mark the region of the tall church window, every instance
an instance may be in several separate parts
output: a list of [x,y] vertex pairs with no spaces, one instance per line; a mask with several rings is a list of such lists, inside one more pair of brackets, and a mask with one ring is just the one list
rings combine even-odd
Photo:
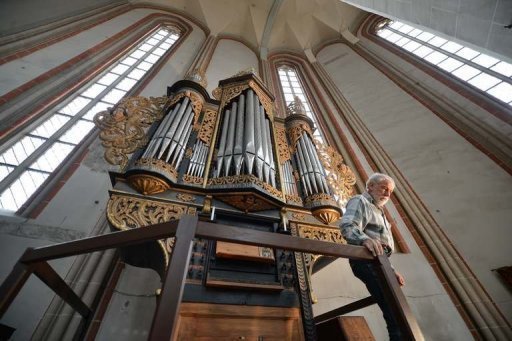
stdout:
[[176,29],[168,27],[161,27],[156,30],[96,77],[57,105],[43,117],[25,128],[23,133],[17,136],[4,146],[0,147],[0,209],[8,211],[17,211],[45,182],[50,176],[94,128],[93,118],[95,114],[113,106],[129,93],[142,78],[162,57],[176,42],[180,34]]
[[398,21],[388,21],[381,23],[378,27],[376,34],[380,37],[407,51],[447,72],[475,88],[486,93],[502,102],[512,106],[512,64],[503,61],[465,46],[413,27]]
[[296,70],[289,66],[282,66],[278,68],[278,72],[282,91],[283,93],[286,106],[287,106],[294,101],[295,97],[298,97],[301,101],[305,108],[306,115],[314,122],[316,129],[313,134],[315,138],[319,140],[323,143],[325,142],[316,117],[311,108],[311,104],[307,98],[304,88],[302,85],[301,80]]

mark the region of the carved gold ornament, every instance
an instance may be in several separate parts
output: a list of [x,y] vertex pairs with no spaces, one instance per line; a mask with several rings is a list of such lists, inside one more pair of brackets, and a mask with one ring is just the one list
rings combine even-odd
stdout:
[[273,187],[255,176],[251,174],[246,174],[242,175],[238,175],[216,178],[212,178],[208,180],[208,186],[221,185],[248,184],[254,184],[259,187],[263,189],[272,195],[279,198],[283,198],[282,192]]
[[137,174],[128,177],[127,180],[130,185],[140,193],[144,195],[151,195],[161,193],[171,188],[164,180],[163,180],[154,176],[146,174]]
[[336,243],[339,244],[346,244],[347,242],[343,237],[339,228],[315,227],[317,226],[301,225],[299,223],[299,235],[300,237],[314,240],[318,240]]
[[136,161],[133,168],[139,167],[144,170],[153,171],[158,171],[158,172],[166,175],[166,176],[174,181],[177,179],[178,173],[174,167],[170,164],[164,161],[159,159],[149,158],[141,158]]
[[248,212],[254,212],[266,210],[275,209],[276,205],[255,195],[251,194],[229,194],[231,195],[217,196],[215,198],[226,203],[243,211]]
[[193,149],[190,147],[189,146],[186,150],[185,154],[185,158],[190,159],[193,155]]
[[145,146],[147,142],[146,133],[146,129],[154,122],[161,119],[163,116],[168,98],[164,96],[155,98],[135,97],[125,98],[112,109],[100,112],[95,115],[94,120],[95,124],[100,130],[99,136],[105,149],[104,158],[111,164],[125,168],[128,162],[128,155]]
[[276,125],[275,128],[275,134],[277,145],[277,149],[279,157],[279,160],[281,165],[285,163],[287,161],[291,159],[290,149],[286,136],[286,132],[284,128]]
[[354,193],[354,185],[356,182],[356,178],[354,173],[347,165],[343,163],[343,158],[333,147],[326,145],[317,139],[315,139],[314,142],[320,160],[326,171],[326,178],[329,185],[330,186],[337,201],[340,206],[344,206],[348,200]]
[[286,108],[286,110],[287,116],[294,115],[306,115],[306,111],[304,105],[298,96],[294,96],[294,101],[290,102]]
[[299,140],[302,136],[304,131],[305,132],[309,135],[312,140],[313,138],[313,133],[309,124],[302,122],[299,121],[289,128],[287,130],[288,135],[290,143],[290,149],[292,153],[296,153],[297,144]]
[[231,100],[232,99],[240,95],[244,90],[249,88],[249,84],[246,82],[237,82],[221,88],[222,94],[220,108],[219,106],[219,111],[223,109]]
[[220,101],[221,99],[222,93],[222,89],[219,87],[218,87],[213,90],[212,91],[212,95],[214,99],[215,97],[215,99]]
[[183,182],[183,183],[187,184],[198,185],[202,185],[204,180],[202,177],[192,176],[188,174],[184,174],[182,178]]
[[203,120],[202,125],[198,134],[198,138],[203,141],[206,145],[210,145],[210,142],[213,135],[213,132],[215,125],[217,117],[217,111],[209,109],[206,109],[205,112]]
[[305,198],[305,203],[308,204],[313,204],[317,202],[332,202],[333,200],[332,196],[329,195],[324,193],[316,193]]
[[341,215],[339,211],[334,209],[328,208],[319,208],[321,209],[316,209],[312,210],[312,213],[315,218],[327,225],[338,220],[339,219]]
[[294,218],[296,220],[304,221],[306,217],[305,214],[299,213],[294,213],[292,214],[292,218]]
[[293,204],[302,206],[303,204],[302,198],[298,196],[290,194],[286,194],[286,201]]
[[186,202],[192,203],[196,201],[196,197],[194,195],[183,193],[178,193],[176,197],[180,200]]
[[[196,214],[196,208],[182,205],[161,202],[132,197],[113,194],[109,200],[107,206],[107,219],[113,227],[119,230],[126,230],[134,228],[139,228],[178,219],[185,214]],[[167,242],[167,240],[159,240],[158,242],[163,251],[165,259],[165,264],[168,265],[169,261],[169,254],[172,250],[172,242]]]

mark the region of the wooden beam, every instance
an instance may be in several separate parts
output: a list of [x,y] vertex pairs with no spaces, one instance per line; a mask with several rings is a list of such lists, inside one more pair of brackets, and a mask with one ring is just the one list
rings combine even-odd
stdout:
[[366,307],[372,305],[376,303],[375,299],[371,296],[367,297],[338,308],[317,316],[314,319],[315,324],[320,324],[337,317]]
[[[0,287],[0,318],[2,317],[25,283],[31,274],[33,268],[18,261],[13,268]],[[27,249],[25,253],[29,252],[32,249]]]

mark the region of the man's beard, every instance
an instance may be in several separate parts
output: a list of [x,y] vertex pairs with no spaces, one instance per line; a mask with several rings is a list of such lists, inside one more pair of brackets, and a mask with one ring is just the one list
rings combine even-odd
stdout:
[[382,207],[388,202],[389,198],[382,198],[384,199],[375,200],[375,204],[379,207]]

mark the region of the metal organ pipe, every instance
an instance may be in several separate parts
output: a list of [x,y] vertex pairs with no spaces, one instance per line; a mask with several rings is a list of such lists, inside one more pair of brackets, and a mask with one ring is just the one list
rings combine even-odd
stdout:
[[239,97],[238,108],[236,115],[236,125],[235,138],[236,138],[234,147],[235,159],[235,174],[239,176],[242,170],[243,160],[243,141],[244,123],[245,95],[241,94]]
[[223,125],[220,142],[218,151],[217,162],[217,173],[219,177],[222,172],[223,162],[224,158],[227,135],[229,124],[231,113],[229,109],[225,111],[225,115]]
[[245,106],[245,110],[246,118],[245,116],[244,143],[245,148],[244,153],[244,158],[247,170],[247,174],[252,174],[255,155],[254,136],[254,103],[253,90],[249,89],[247,92],[247,101]]
[[270,170],[270,184],[274,187],[276,186],[275,177],[275,166],[274,159],[271,146],[271,138],[270,125],[270,121],[266,119],[266,130],[267,144],[269,147]]
[[264,162],[263,171],[264,181],[270,184],[270,160],[271,146],[268,142],[267,133],[267,129],[265,113],[264,107],[260,104],[259,109],[260,115],[259,115],[261,123],[260,124],[261,129],[260,131],[262,136],[263,152],[263,156]]
[[254,103],[253,113],[254,111],[254,125],[255,129],[254,140],[255,144],[256,164],[256,176],[261,180],[263,180],[263,162],[264,164],[263,156],[263,149],[262,144],[265,142],[264,137],[264,132],[261,125],[261,120],[259,106],[259,102],[258,98],[256,94],[254,94],[253,105]]
[[182,103],[178,103],[168,115],[162,121],[158,127],[146,149],[142,157],[145,158],[150,158],[154,157],[157,149],[167,130],[169,126],[172,122],[173,118],[180,107]]
[[185,97],[179,110],[176,115],[172,120],[171,124],[167,131],[164,131],[165,135],[163,140],[160,145],[159,152],[157,158],[160,159],[167,148],[171,141],[172,136],[173,136],[180,121],[181,121],[186,108],[188,108],[189,102],[190,101],[188,97]]
[[224,176],[228,176],[233,158],[235,131],[236,117],[237,107],[237,103],[233,101],[231,109],[231,116],[230,120],[226,146],[224,154],[226,159],[224,166]]

